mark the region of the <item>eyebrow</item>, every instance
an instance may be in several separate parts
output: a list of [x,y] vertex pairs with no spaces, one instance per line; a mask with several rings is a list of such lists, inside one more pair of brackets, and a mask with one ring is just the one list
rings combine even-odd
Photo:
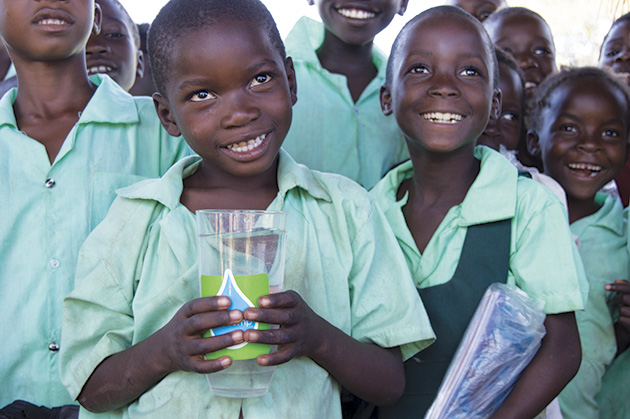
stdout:
[[[185,90],[189,88],[195,88],[204,84],[208,82],[207,78],[200,77],[194,79],[185,81],[178,85],[177,88],[178,91]],[[259,71],[263,68],[270,65],[277,67],[276,61],[271,59],[266,58],[261,61],[251,65],[245,69],[251,73],[255,73]]]

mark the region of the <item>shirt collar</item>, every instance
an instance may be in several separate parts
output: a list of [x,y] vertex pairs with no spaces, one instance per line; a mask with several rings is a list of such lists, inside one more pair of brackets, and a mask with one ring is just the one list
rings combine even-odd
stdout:
[[[459,219],[458,224],[463,227],[503,220],[514,217],[516,209],[518,171],[511,163],[497,152],[487,147],[477,146],[474,152],[475,157],[481,161],[481,167],[479,173],[459,207]],[[373,195],[389,202],[382,207],[387,208],[399,208],[405,205],[407,201],[407,193],[401,200],[396,200],[397,191],[403,181],[413,176],[413,166],[411,161],[407,161],[394,169],[374,188]],[[385,189],[388,193],[382,193]]]
[[[323,70],[316,53],[317,49],[323,44],[325,26],[320,22],[305,16],[299,19],[285,40],[285,45],[291,56],[294,61],[301,61],[308,62],[312,67]],[[378,70],[377,78],[385,79],[386,65],[387,60],[384,54],[373,43],[372,50],[373,61]]]
[[[98,87],[80,116],[78,124],[93,123],[91,122],[113,124],[131,124],[139,122],[139,117],[135,102],[132,96],[126,92],[115,82],[109,76],[98,74],[90,77],[90,80]],[[13,88],[3,96],[0,102],[0,125],[8,125],[18,129],[13,106],[15,102],[17,94],[17,89]]]
[[[117,191],[118,195],[126,198],[152,200],[157,201],[171,210],[175,209],[179,204],[183,188],[183,179],[195,173],[201,165],[201,158],[197,156],[188,156],[175,163],[161,178],[142,181]],[[323,185],[309,168],[303,165],[296,163],[287,152],[281,149],[279,154],[278,175],[279,195],[284,196],[295,188],[302,188],[315,198],[330,201],[330,196]]]
[[606,193],[598,192],[595,197],[595,200],[601,207],[598,211],[571,224],[571,228],[579,237],[585,229],[591,226],[595,226],[607,229],[611,231],[618,236],[623,236],[626,230],[624,218],[623,214],[624,210],[620,200]]

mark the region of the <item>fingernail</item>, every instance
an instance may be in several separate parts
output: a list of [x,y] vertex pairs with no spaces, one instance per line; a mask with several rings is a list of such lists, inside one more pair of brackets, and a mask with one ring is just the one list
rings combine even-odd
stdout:
[[263,296],[260,300],[260,306],[262,307],[270,305],[270,300],[268,298],[264,297]]
[[248,341],[251,342],[257,342],[259,338],[258,333],[255,332],[251,330],[249,330],[248,337]]
[[243,341],[244,337],[243,336],[243,332],[239,330],[233,333],[232,336],[235,343],[239,343]]
[[258,364],[262,366],[265,366],[269,364],[269,362],[267,358],[265,357],[259,357],[257,361]]
[[230,366],[231,364],[231,359],[229,358],[223,358],[220,362],[223,368],[226,368]]
[[240,321],[242,317],[242,313],[240,311],[236,310],[233,310],[229,312],[230,319],[234,321]]

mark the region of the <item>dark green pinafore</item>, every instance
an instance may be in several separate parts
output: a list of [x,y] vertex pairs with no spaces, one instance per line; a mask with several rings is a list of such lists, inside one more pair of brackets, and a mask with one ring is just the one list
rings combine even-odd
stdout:
[[402,398],[396,404],[377,408],[379,419],[394,419],[423,418],[436,396],[441,382],[471,319],[485,291],[494,282],[506,283],[508,274],[510,249],[511,219],[496,222],[472,226],[468,228],[459,262],[453,277],[449,282],[436,286],[418,290],[422,299],[437,338],[432,345],[405,362],[406,389]]

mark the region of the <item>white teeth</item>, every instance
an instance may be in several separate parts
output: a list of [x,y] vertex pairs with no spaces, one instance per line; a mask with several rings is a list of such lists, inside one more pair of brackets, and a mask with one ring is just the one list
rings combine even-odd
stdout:
[[266,138],[267,134],[264,134],[259,136],[254,139],[247,141],[241,141],[243,142],[228,145],[227,148],[233,151],[243,153],[252,150],[261,145],[265,138]]
[[601,166],[585,163],[570,163],[569,162],[568,167],[573,170],[587,170],[593,172],[589,175],[592,177],[597,176],[598,173],[602,170]]
[[62,20],[58,19],[49,18],[47,19],[43,19],[38,22],[39,25],[62,25],[66,24],[66,22]]
[[457,123],[461,121],[463,117],[462,115],[453,113],[432,112],[430,113],[426,113],[421,115],[424,119],[429,120],[436,123],[453,124]]
[[528,81],[526,81],[525,84],[525,89],[536,88],[538,84],[534,82]]
[[375,13],[369,12],[364,10],[356,9],[337,9],[338,13],[345,17],[349,18],[354,19],[364,20],[372,18],[375,16]]
[[97,66],[89,67],[88,70],[88,74],[91,75],[99,73],[107,73],[112,72],[113,68],[109,66],[101,65],[102,66]]

